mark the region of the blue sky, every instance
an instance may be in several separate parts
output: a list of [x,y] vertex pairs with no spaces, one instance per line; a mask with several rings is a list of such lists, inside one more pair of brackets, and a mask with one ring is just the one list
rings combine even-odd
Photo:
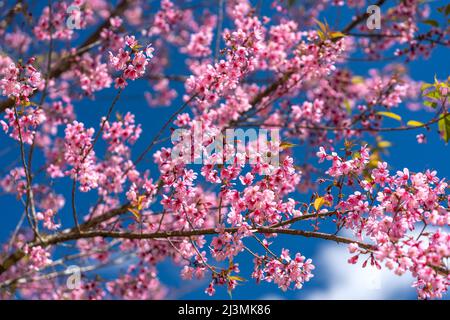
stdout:
[[[329,243],[318,240],[280,236],[277,240],[276,250],[286,245],[293,252],[299,251],[307,257],[312,258],[316,265],[315,276],[302,290],[290,291],[283,293],[275,285],[266,283],[257,285],[250,279],[234,291],[233,298],[240,299],[282,298],[287,299],[334,298],[366,298],[370,299],[391,298],[415,299],[415,290],[410,287],[411,279],[397,277],[388,272],[377,273],[373,270],[359,268],[347,264],[348,253],[345,246]],[[414,131],[387,133],[382,137],[392,142],[393,146],[385,158],[394,170],[406,167],[413,171],[421,171],[429,168],[437,170],[440,177],[450,177],[450,167],[448,163],[450,150],[438,136],[435,126],[427,135],[428,144],[417,144]],[[127,87],[117,106],[117,111],[121,113],[128,111],[136,114],[143,127],[144,133],[136,146],[134,157],[156,133],[170,115],[179,107],[182,100],[178,99],[169,107],[149,108],[142,93],[149,88],[145,82],[136,82]],[[186,282],[179,279],[179,268],[167,261],[159,267],[161,279],[171,288],[169,298],[202,299],[207,297],[203,292],[208,282],[193,281]],[[435,75],[442,79],[447,78],[450,65],[448,48],[438,47],[428,61],[421,58],[407,65],[413,79],[432,82]],[[113,98],[115,90],[109,89],[98,93],[96,100],[85,100],[74,105],[80,120],[85,121],[86,125],[98,128],[99,119],[105,112]],[[11,231],[15,226],[22,211],[22,204],[12,196],[0,194],[0,205],[5,209],[0,212],[1,225],[0,232],[0,240],[6,240]],[[2,174],[8,165],[17,159],[19,150],[14,142],[1,133],[0,140],[5,149],[9,148],[9,152],[1,154]],[[387,63],[364,63],[354,62],[348,65],[355,73],[366,75],[369,68],[383,68]],[[95,192],[87,195],[79,195],[78,212],[86,212],[95,199]],[[187,72],[183,59],[173,59],[167,74]],[[414,112],[407,111],[411,118],[418,120],[430,118],[430,114],[424,111]],[[58,192],[67,195],[69,180],[56,182],[55,187]],[[251,264],[242,262],[240,266],[243,277],[250,278]],[[64,222],[71,223],[70,207],[67,203],[61,214]],[[226,290],[219,287],[215,299],[228,298]],[[332,25],[333,9],[322,13]],[[445,1],[432,2],[432,8],[442,5]],[[149,160],[140,166],[154,168]],[[182,96],[183,88],[180,83],[175,86]],[[41,160],[38,156],[33,167],[38,168]],[[345,25],[347,14],[341,17],[341,24]],[[118,270],[104,270],[105,276]],[[399,114],[407,109],[402,105]],[[397,125],[387,121],[384,125]],[[249,262],[249,256],[244,254],[245,260]],[[295,155],[301,155],[301,150],[297,150]],[[83,37],[87,34],[80,34],[80,41]]]

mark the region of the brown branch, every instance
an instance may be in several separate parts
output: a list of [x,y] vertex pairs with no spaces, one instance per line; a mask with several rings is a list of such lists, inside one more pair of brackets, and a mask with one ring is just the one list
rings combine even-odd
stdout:
[[[64,242],[81,239],[85,239],[97,237],[108,238],[128,239],[131,240],[152,239],[156,240],[161,239],[185,237],[190,238],[193,236],[210,235],[214,235],[219,233],[217,229],[213,228],[208,229],[186,230],[149,233],[134,233],[119,231],[104,231],[102,230],[79,233],[72,229],[59,234],[45,237],[40,245],[45,246],[53,245]],[[322,239],[347,244],[356,243],[360,248],[372,251],[376,250],[376,246],[349,238],[326,233],[293,229],[288,229],[268,227],[255,227],[252,232],[263,234],[283,234],[299,236],[310,238]],[[18,250],[0,266],[0,275],[4,272],[14,263],[20,260],[24,255],[23,251]],[[437,272],[444,275],[448,275],[448,270],[444,267],[433,267]],[[233,228],[225,228],[223,232],[236,233],[240,229],[234,226]]]
[[[301,129],[317,131],[348,131],[346,130],[361,132],[383,132],[404,131],[408,131],[422,128],[426,128],[433,124],[435,124],[449,115],[449,113],[444,113],[439,117],[435,118],[426,123],[421,124],[416,126],[402,126],[398,127],[378,128],[363,128],[341,127],[323,126],[301,125],[296,125],[294,129]],[[269,128],[283,128],[286,126],[279,125],[260,123],[245,123],[239,124],[239,127],[246,127],[261,126]]]
[[[37,220],[36,215],[34,199],[34,194],[32,188],[32,183],[31,174],[26,163],[25,156],[25,150],[24,145],[21,128],[19,120],[19,116],[16,107],[14,107],[14,111],[15,121],[18,128],[18,132],[20,149],[20,156],[26,179],[26,195],[27,195],[25,207],[25,211],[29,222],[32,229],[34,233],[35,238],[40,238]],[[31,209],[31,212],[28,210]]]
[[[397,34],[392,34],[372,33],[349,33],[348,36],[356,37],[361,38],[374,38],[378,40],[382,40],[385,38],[399,38],[403,37],[403,35]],[[444,46],[449,46],[450,44],[448,43],[442,42],[442,41],[430,38],[425,35],[420,35],[415,37],[414,36],[414,40],[421,41],[426,41]]]
[[[161,239],[183,237],[188,237],[206,235],[214,235],[219,233],[216,228],[208,229],[186,230],[176,231],[170,231],[151,233],[135,233],[115,231],[88,231],[80,233],[75,230],[66,231],[56,235],[51,235],[43,238],[39,245],[44,247],[73,240],[93,238],[96,237],[125,239],[133,240],[148,239]],[[251,231],[263,234],[283,234],[296,235],[311,238],[316,238],[334,241],[338,243],[357,243],[359,247],[369,250],[375,250],[374,246],[351,239],[335,235],[318,232],[288,229],[265,227],[257,227]],[[24,255],[23,251],[18,250],[0,266],[0,275],[10,267],[12,263],[19,261]],[[236,227],[232,228],[225,228],[223,232],[234,233],[238,232],[239,228]],[[36,245],[39,243],[32,243],[29,245]]]
[[[127,212],[130,205],[131,204],[127,203],[119,207],[108,211],[100,216],[93,218],[79,226],[81,233],[79,232],[77,228],[68,229],[60,232],[58,235],[62,235],[67,234],[76,233],[80,235],[83,234],[82,232],[94,227],[117,216],[119,216]],[[7,271],[10,267],[22,259],[25,255],[23,251],[19,249],[12,254],[7,257],[0,265],[0,275]],[[42,243],[43,247],[48,245],[47,240],[43,240]],[[36,245],[39,243],[32,242],[28,245]],[[48,240],[48,237],[44,238]],[[55,237],[54,235],[50,237]]]

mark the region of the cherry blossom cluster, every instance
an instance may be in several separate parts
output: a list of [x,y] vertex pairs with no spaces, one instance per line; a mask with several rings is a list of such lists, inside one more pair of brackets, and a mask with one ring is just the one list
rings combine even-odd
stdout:
[[[336,203],[340,223],[346,228],[350,229],[361,239],[370,239],[374,244],[370,252],[370,263],[379,267],[381,263],[399,275],[409,272],[417,279],[413,285],[421,298],[439,298],[446,292],[449,282],[445,264],[450,254],[450,235],[443,229],[450,224],[450,214],[446,207],[450,198],[446,192],[448,185],[444,179],[438,179],[436,171],[412,173],[406,168],[393,174],[389,170],[386,162],[379,162],[375,168],[367,168],[369,156],[367,148],[363,147],[354,159],[345,161],[334,152],[329,155],[322,147],[317,154],[321,162],[325,159],[332,161],[332,166],[326,173],[334,178],[346,177],[348,186],[358,186],[361,191],[356,191]],[[350,252],[357,253],[348,261],[356,263],[360,254],[368,254],[367,250],[355,244],[350,246]],[[361,177],[367,169],[366,176]],[[348,156],[353,156],[351,152]]]
[[32,58],[24,65],[21,63],[16,64],[10,59],[4,59],[0,69],[0,74],[2,77],[0,81],[0,89],[2,95],[14,99],[15,104],[22,105],[21,110],[17,110],[12,108],[5,109],[5,120],[0,120],[0,124],[4,132],[11,130],[10,135],[12,138],[27,144],[31,144],[35,135],[37,127],[46,120],[46,115],[41,109],[30,106],[30,101],[29,97],[33,95],[34,91],[41,88],[44,84],[44,80],[41,78],[41,74],[33,65],[36,59]]
[[325,173],[335,178],[337,177],[350,175],[355,174],[357,175],[362,173],[368,163],[370,158],[369,153],[367,146],[363,146],[360,150],[359,155],[354,159],[345,160],[338,156],[336,152],[332,152],[331,154],[327,154],[322,146],[319,148],[319,152],[316,153],[319,158],[319,162],[323,162],[325,160],[332,160],[332,166]]
[[25,174],[25,170],[21,167],[17,167],[19,168],[14,168],[10,170],[9,174],[7,175],[1,180],[0,185],[4,191],[4,192],[11,193],[15,193],[21,196],[25,193],[26,187]]
[[205,24],[201,26],[200,30],[198,32],[191,35],[190,41],[187,46],[181,49],[181,52],[186,53],[194,57],[203,57],[210,56],[212,52],[210,48],[213,38],[213,33],[214,27],[216,23],[215,19],[209,19]]
[[106,121],[104,125],[103,138],[104,140],[108,141],[108,151],[115,154],[122,155],[127,154],[128,150],[124,143],[134,144],[139,137],[142,131],[141,126],[135,124],[135,116],[129,112],[117,120],[119,121],[112,122]]
[[269,282],[275,282],[281,290],[286,291],[291,287],[291,283],[297,289],[301,289],[304,283],[309,281],[313,276],[312,272],[315,268],[311,259],[307,259],[298,252],[292,260],[288,249],[283,249],[279,259],[271,258],[268,262],[257,258],[255,260],[255,269],[252,275],[258,282],[262,280]]
[[5,36],[5,41],[8,46],[13,49],[23,54],[23,53],[27,52],[32,41],[31,37],[25,33],[19,30],[15,30],[14,32],[8,33]]
[[[448,35],[448,30],[437,27],[438,22],[431,22],[431,28],[428,32],[419,33],[421,23],[428,21],[435,21],[434,17],[430,17],[431,10],[429,4],[416,0],[409,0],[403,2],[387,11],[384,16],[385,23],[383,24],[382,33],[383,37],[376,38],[371,41],[366,37],[358,37],[358,41],[364,48],[365,53],[375,58],[381,58],[380,53],[385,51],[393,47],[395,48],[395,55],[399,57],[405,56],[407,60],[413,60],[421,56],[426,58],[430,56],[431,52],[439,42],[448,43],[445,36]],[[359,28],[363,32],[370,32],[363,23]]]
[[[59,226],[54,219],[57,211],[61,209],[65,204],[65,200],[63,196],[54,192],[52,189],[45,185],[41,184],[35,184],[31,187],[36,198],[36,208],[40,210],[36,215],[37,220],[42,220],[45,227],[50,230],[55,230]],[[8,174],[4,178],[0,180],[0,188],[6,193],[17,195],[21,197],[26,194],[26,188],[27,184],[25,176],[25,171],[21,166],[10,170]]]
[[134,36],[126,36],[125,41],[126,47],[120,49],[116,55],[109,51],[109,63],[115,70],[123,72],[120,76],[115,79],[115,88],[123,88],[128,84],[125,79],[135,80],[145,74],[145,71],[150,59],[152,58],[154,49],[149,44],[144,51],[140,51],[138,43]]
[[[75,29],[84,29],[86,26],[94,21],[94,12],[103,6],[102,1],[91,2],[84,0],[76,0],[72,1],[59,1],[52,4],[51,8],[48,6],[44,7],[38,21],[33,30],[35,36],[40,40],[48,40],[52,39],[63,40],[68,40],[73,37]],[[69,21],[74,25],[70,27]]]
[[[184,42],[183,39],[188,37],[188,32],[184,31],[181,27],[181,29],[178,28],[186,24],[192,23],[192,12],[189,10],[182,10],[170,0],[161,0],[160,9],[154,16],[154,20],[151,26],[148,31],[148,34],[154,36],[152,35],[164,36],[166,40],[172,43],[178,43]],[[179,33],[176,31],[182,31]]]
[[4,120],[0,120],[0,124],[1,124],[5,133],[10,131],[9,136],[18,141],[28,144],[32,145],[36,132],[36,128],[46,120],[46,116],[42,109],[36,108],[31,107],[20,113],[16,110],[10,109],[5,110],[5,117],[6,123]]
[[74,76],[79,79],[81,89],[90,95],[95,91],[99,91],[105,88],[109,88],[111,84],[112,80],[107,68],[107,64],[101,62],[101,56],[92,57],[90,54],[86,53],[78,60],[77,67],[74,71]]
[[68,124],[65,130],[64,161],[72,168],[65,173],[52,167],[52,178],[59,177],[64,175],[68,175],[80,182],[80,191],[89,191],[90,189],[98,187],[99,174],[95,168],[95,153],[92,149],[93,136],[94,132],[93,128],[85,129],[84,124],[75,121],[71,124]]
[[27,102],[29,101],[28,97],[31,96],[34,91],[43,85],[43,79],[41,79],[41,74],[33,65],[36,59],[32,58],[24,65],[20,63],[16,64],[12,62],[8,65],[1,68],[0,73],[2,77],[0,81],[0,87],[2,96],[13,97],[18,101]]
[[29,268],[36,271],[47,265],[52,262],[50,258],[50,253],[40,246],[35,246],[31,247],[25,246],[24,251],[28,258],[30,262],[29,264]]
[[393,110],[403,103],[407,104],[409,110],[419,110],[425,108],[416,101],[420,88],[420,83],[414,81],[404,74],[400,65],[394,64],[380,70],[370,69],[366,78],[351,73],[347,70],[338,70],[326,79],[319,79],[320,86],[308,88],[307,95],[309,99],[300,106],[296,104],[287,105],[276,115],[266,121],[270,125],[278,125],[288,127],[288,137],[297,138],[312,145],[321,144],[328,144],[331,131],[335,142],[363,134],[358,129],[378,128],[383,124],[383,118],[377,114],[378,109],[374,107],[382,104],[383,110]]
[[203,109],[215,104],[219,98],[231,90],[235,89],[239,81],[245,74],[254,70],[261,49],[263,37],[263,31],[261,22],[255,17],[246,17],[245,13],[250,9],[237,6],[233,12],[239,27],[237,31],[224,30],[224,39],[228,49],[225,50],[226,60],[222,59],[213,65],[194,65],[191,67],[195,76],[191,76],[186,82],[186,89],[188,94],[193,95],[200,95],[197,99],[200,108]]
[[108,282],[106,286],[108,291],[115,296],[123,296],[124,299],[129,300],[158,300],[164,298],[167,292],[167,290],[161,283],[157,277],[156,271],[146,267],[137,268],[133,265],[124,276],[113,281]]
[[61,225],[54,222],[54,217],[55,213],[53,210],[49,209],[44,212],[39,212],[35,215],[38,220],[42,220],[43,222],[44,227],[50,230],[54,230],[58,229]]

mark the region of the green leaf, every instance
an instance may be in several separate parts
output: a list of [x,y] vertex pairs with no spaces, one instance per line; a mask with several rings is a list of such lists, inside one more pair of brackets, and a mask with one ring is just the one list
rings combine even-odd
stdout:
[[382,149],[384,149],[392,146],[391,142],[387,141],[379,141],[378,143],[378,147]]
[[435,102],[428,101],[424,101],[424,105],[428,107],[435,108],[437,107],[437,103]]
[[439,84],[439,82],[437,78],[437,76],[435,73],[434,77],[435,85]]
[[323,197],[319,197],[315,199],[314,203],[314,207],[316,210],[317,211],[322,207],[325,202],[324,198]]
[[325,24],[316,19],[314,19],[316,23],[319,27],[320,29],[323,33],[327,33],[327,28]]
[[407,122],[407,125],[413,127],[419,127],[424,126],[424,123],[418,121],[412,120],[411,120]]
[[422,22],[422,23],[433,26],[434,27],[439,27],[439,25],[438,21],[430,19],[428,19],[423,21]]
[[279,148],[282,150],[289,149],[294,147],[298,145],[285,141],[280,143]]
[[337,41],[342,38],[346,36],[345,34],[339,31],[332,31],[326,21],[326,19],[324,23],[316,19],[314,19],[315,23],[318,25],[319,29],[317,32],[319,36],[322,41],[329,39],[333,41]]
[[348,114],[350,115],[352,114],[352,110],[350,104],[350,103],[347,99],[345,100],[344,101],[344,105]]
[[429,88],[433,87],[433,84],[425,83],[424,82],[421,86],[421,90],[422,92]]
[[333,40],[337,40],[345,37],[346,35],[343,33],[338,31],[334,31],[330,33],[330,38]]
[[441,95],[439,91],[437,90],[433,91],[432,91],[424,95],[424,97],[427,97],[433,99],[439,99],[437,100],[441,99]]
[[127,208],[128,211],[133,214],[136,219],[136,220],[140,220],[141,216],[140,212],[137,210],[133,208]]
[[327,40],[326,39],[326,36],[322,31],[318,30],[317,32],[319,36],[319,38],[323,41]]
[[401,121],[402,120],[401,116],[398,115],[392,112],[391,112],[380,111],[376,113],[379,115],[380,115],[397,120],[397,121]]
[[318,211],[319,211],[322,206],[325,205],[331,205],[329,201],[325,200],[325,198],[323,197],[317,197],[314,201],[313,205],[317,212]]
[[228,277],[230,280],[241,282],[248,281],[244,278],[236,275],[233,275]]
[[440,119],[438,125],[439,127],[439,131],[441,132],[443,139],[447,144],[450,139],[450,114],[449,114],[444,117],[442,115],[440,116],[444,118]]
[[364,83],[364,78],[360,76],[353,76],[351,80],[352,84],[360,84]]

